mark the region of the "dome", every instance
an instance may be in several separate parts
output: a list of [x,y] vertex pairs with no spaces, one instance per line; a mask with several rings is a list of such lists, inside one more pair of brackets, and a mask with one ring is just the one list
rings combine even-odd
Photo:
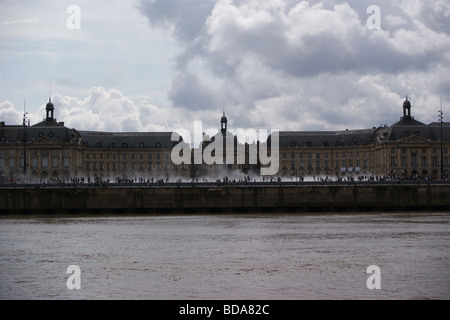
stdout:
[[410,108],[411,106],[411,104],[407,97],[406,98],[406,99],[403,104],[403,107]]
[[223,113],[223,116],[221,118],[221,122],[227,122],[227,116],[226,118],[225,113]]
[[54,106],[52,102],[51,103],[51,98],[49,98],[49,101],[46,106],[46,109],[54,109]]

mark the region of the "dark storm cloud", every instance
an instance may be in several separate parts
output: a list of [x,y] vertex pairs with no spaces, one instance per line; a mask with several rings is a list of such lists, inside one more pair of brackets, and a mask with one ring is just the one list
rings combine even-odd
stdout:
[[[217,108],[217,91],[225,96],[232,112],[239,116],[239,124],[281,123],[289,127],[309,123],[324,127],[334,124],[364,127],[377,115],[377,122],[392,121],[406,92],[421,99],[420,104],[426,104],[428,99],[420,91],[437,94],[447,81],[437,77],[432,81],[437,87],[429,88],[426,79],[429,74],[445,74],[436,70],[449,70],[450,58],[450,44],[449,29],[450,5],[444,0],[433,2],[407,0],[397,2],[365,0],[333,1],[255,0],[141,0],[141,13],[147,16],[152,27],[171,27],[183,50],[176,58],[178,63],[169,96],[174,105],[192,110],[209,110]],[[370,5],[377,5],[381,11],[381,30],[368,29],[366,22],[372,13],[366,11]],[[199,62],[209,71],[207,77],[202,69],[191,67]],[[222,83],[220,90],[212,84],[211,77]],[[256,112],[264,113],[265,117],[257,117]]]

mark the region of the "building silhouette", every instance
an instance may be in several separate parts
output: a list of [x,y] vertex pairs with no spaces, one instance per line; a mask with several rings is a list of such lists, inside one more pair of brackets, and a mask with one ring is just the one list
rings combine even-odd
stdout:
[[[220,129],[216,136],[205,137],[197,152],[205,153],[219,136],[222,140],[222,163],[212,165],[193,162],[195,149],[190,149],[192,159],[188,163],[174,164],[171,155],[173,148],[179,143],[184,143],[181,137],[169,132],[108,132],[86,131],[69,128],[54,118],[55,107],[49,98],[46,108],[46,118],[34,125],[10,125],[0,122],[0,183],[56,181],[116,181],[125,179],[136,181],[191,179],[221,179],[227,175],[258,177],[261,167],[260,159],[252,159],[252,150],[260,150],[261,142],[240,142],[228,129],[228,119],[224,113],[220,120]],[[279,131],[278,172],[275,176],[290,180],[311,177],[325,178],[378,176],[405,179],[448,177],[448,150],[450,146],[450,122],[425,124],[411,117],[411,103],[407,97],[403,104],[403,116],[394,125],[360,130],[324,131]],[[233,140],[233,149],[226,151],[226,142]],[[211,155],[220,150],[217,145]],[[226,162],[227,154],[233,161]],[[271,136],[267,141],[270,150]]]

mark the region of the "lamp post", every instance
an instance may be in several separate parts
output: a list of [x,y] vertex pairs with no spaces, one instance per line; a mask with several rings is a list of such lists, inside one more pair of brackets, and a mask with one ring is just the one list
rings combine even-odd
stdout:
[[24,145],[23,154],[23,177],[25,181],[26,179],[26,169],[27,165],[26,156],[26,144],[27,140],[26,133],[26,117],[28,113],[24,110],[23,121],[24,133],[24,137],[23,141]]

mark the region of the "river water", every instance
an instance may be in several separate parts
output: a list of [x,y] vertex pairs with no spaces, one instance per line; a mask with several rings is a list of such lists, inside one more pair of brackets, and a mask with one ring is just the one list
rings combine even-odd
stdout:
[[[0,299],[199,299],[265,299],[269,300],[318,299],[450,299],[450,213],[363,213],[357,214],[301,214],[142,216],[5,216],[0,219]],[[80,289],[69,290],[67,280],[76,274]],[[376,276],[381,289],[368,289],[367,278]],[[367,274],[367,268],[373,265],[379,266],[380,274]],[[66,273],[69,265],[77,265],[80,273]]]

